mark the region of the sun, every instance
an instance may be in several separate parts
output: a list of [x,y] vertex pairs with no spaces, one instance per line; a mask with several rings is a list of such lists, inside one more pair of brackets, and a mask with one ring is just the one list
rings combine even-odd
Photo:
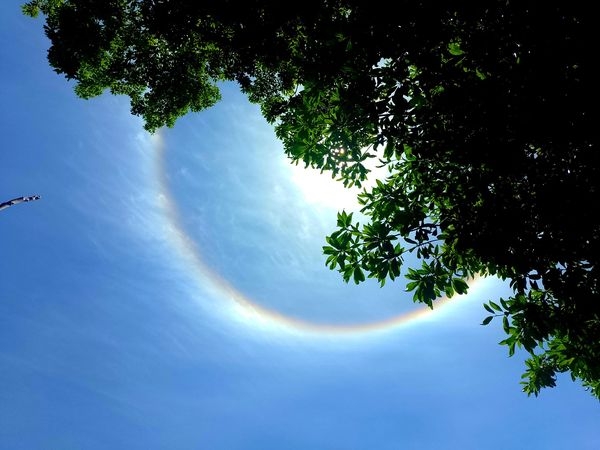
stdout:
[[330,173],[326,172],[321,173],[320,170],[300,165],[290,164],[291,178],[294,187],[297,188],[306,203],[315,206],[319,206],[337,210],[355,211],[360,209],[357,199],[357,196],[361,189],[354,187],[350,188],[346,188],[341,181],[337,181],[331,177]]
[[386,171],[374,165],[367,167],[370,171],[369,175],[366,181],[362,183],[362,187],[345,187],[342,182],[331,177],[331,172],[322,172],[318,169],[305,167],[301,164],[294,164],[286,159],[285,163],[290,173],[290,178],[294,187],[298,190],[307,204],[314,206],[318,206],[339,211],[344,210],[348,212],[355,211],[359,211],[362,207],[358,204],[357,195],[366,188],[368,189],[374,185],[377,178],[381,179],[385,178]]

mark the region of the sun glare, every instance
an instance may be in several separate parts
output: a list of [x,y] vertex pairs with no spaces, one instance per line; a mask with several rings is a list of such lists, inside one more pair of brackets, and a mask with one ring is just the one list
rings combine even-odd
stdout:
[[322,173],[317,169],[291,164],[291,179],[296,188],[300,191],[304,199],[308,204],[321,206],[337,210],[355,211],[360,209],[357,200],[357,196],[361,189],[355,187],[351,188],[344,187],[343,183],[332,178],[330,174],[326,172]]
[[[331,172],[325,172],[321,173],[319,169],[310,168],[306,168],[301,164],[292,164],[286,159],[285,163],[291,172],[290,177],[294,185],[299,191],[307,203],[312,205],[324,207],[340,211],[343,209],[349,212],[354,211],[360,211],[360,206],[357,200],[357,196],[364,188],[368,188],[374,185],[377,178],[384,179],[387,172],[384,169],[376,167],[374,162],[372,167],[368,166],[370,170],[369,177],[363,184],[361,188],[356,187],[348,188],[344,187],[343,183],[331,177]],[[374,157],[372,161],[378,161]]]

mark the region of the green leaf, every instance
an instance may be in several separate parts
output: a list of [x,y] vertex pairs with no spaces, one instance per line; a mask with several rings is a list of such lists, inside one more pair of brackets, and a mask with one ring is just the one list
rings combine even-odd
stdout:
[[322,250],[325,255],[332,255],[337,254],[340,252],[334,248],[330,246],[324,246],[323,245]]
[[490,316],[486,317],[483,321],[481,325],[486,325],[488,324],[493,320],[494,316]]
[[489,302],[489,303],[493,309],[499,312],[503,311],[502,310],[502,308],[496,303],[492,301]]
[[354,281],[357,285],[358,284],[361,282],[365,281],[365,276],[363,270],[358,266],[357,265],[354,269],[353,274]]
[[449,53],[455,56],[459,56],[464,54],[464,51],[460,48],[460,44],[457,42],[451,42],[448,46]]
[[509,325],[508,317],[506,316],[504,316],[503,319],[503,328],[506,333],[509,333],[510,326]]
[[353,275],[353,266],[351,265],[346,265],[342,270],[342,275],[345,282],[349,282],[350,279]]
[[455,291],[459,294],[466,294],[468,290],[468,284],[462,279],[458,278],[454,278],[452,281],[452,285],[453,285]]
[[417,281],[412,281],[408,283],[407,283],[406,287],[406,291],[409,292],[414,290],[419,284],[419,282]]

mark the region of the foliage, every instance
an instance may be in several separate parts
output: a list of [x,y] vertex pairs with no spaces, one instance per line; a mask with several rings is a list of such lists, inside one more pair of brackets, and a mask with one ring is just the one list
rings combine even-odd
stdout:
[[45,32],[50,39],[49,62],[56,71],[77,82],[76,93],[86,99],[106,91],[131,97],[132,112],[144,117],[147,130],[173,125],[178,116],[210,106],[218,100],[218,81],[237,81],[250,100],[260,104],[292,160],[329,171],[347,185],[361,185],[367,175],[366,161],[376,157],[389,174],[359,196],[367,222],[360,225],[344,212],[338,214],[338,229],[328,237],[324,250],[329,268],[339,270],[346,281],[376,278],[381,284],[402,274],[405,254],[414,253],[422,262],[421,267],[404,270],[415,301],[432,305],[438,296],[467,292],[466,278],[493,275],[510,281],[514,296],[487,303],[485,325],[499,318],[507,335],[503,343],[511,356],[518,347],[529,352],[523,383],[525,392],[537,395],[542,387],[554,386],[557,373],[567,372],[600,398],[600,293],[599,284],[600,224],[597,219],[600,173],[597,125],[598,74],[592,45],[596,34],[593,7],[584,2],[487,1],[474,3],[397,1],[397,14],[362,0],[310,0],[293,5],[267,1],[203,2],[176,0],[33,0],[23,7],[30,16],[42,11],[46,18]]

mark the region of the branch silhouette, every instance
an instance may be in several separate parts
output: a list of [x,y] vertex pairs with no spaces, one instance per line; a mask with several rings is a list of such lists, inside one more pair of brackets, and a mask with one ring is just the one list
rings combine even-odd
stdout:
[[39,195],[34,195],[32,196],[24,196],[12,199],[2,203],[0,203],[0,210],[2,210],[14,205],[21,203],[28,202],[40,199],[42,197]]

